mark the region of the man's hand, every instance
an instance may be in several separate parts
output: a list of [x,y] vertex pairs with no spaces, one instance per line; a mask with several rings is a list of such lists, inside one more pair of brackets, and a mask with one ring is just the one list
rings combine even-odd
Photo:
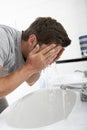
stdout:
[[54,62],[55,58],[57,58],[57,57],[59,53],[62,48],[61,46],[56,46],[56,44],[52,44],[48,46],[41,50],[39,50],[39,45],[34,48],[29,54],[27,58],[26,63],[27,65],[31,65],[32,69],[36,71],[34,72],[37,73],[37,72],[42,70],[48,66],[50,64]]
[[63,48],[61,49],[60,49],[57,55],[57,56],[51,64],[58,60],[64,51],[66,49]]
[[[60,55],[63,53],[64,49],[60,46],[53,45],[51,46],[52,45],[48,46],[47,48],[47,46],[43,48],[40,52],[39,47],[40,46],[38,46],[31,51],[28,58],[29,58],[29,61],[27,61],[30,65],[30,59],[31,61],[35,59],[31,59],[34,58],[36,59],[34,60],[36,61],[31,62],[33,67],[36,68],[37,66],[38,69],[37,70],[41,69],[39,70],[45,69],[43,68],[47,67],[47,65],[51,64],[57,60],[58,58],[59,60]],[[41,70],[40,72],[38,70],[38,72],[34,74],[30,77],[29,78],[27,81],[28,82],[30,86],[34,84],[34,83],[39,79],[40,75]]]

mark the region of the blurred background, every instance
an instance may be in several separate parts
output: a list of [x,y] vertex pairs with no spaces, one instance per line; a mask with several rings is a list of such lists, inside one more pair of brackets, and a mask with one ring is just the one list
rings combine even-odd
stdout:
[[[42,17],[49,16],[54,18],[64,26],[69,36],[72,41],[71,45],[68,47],[67,47],[65,51],[59,60],[65,60],[69,59],[82,58],[80,46],[79,39],[80,36],[87,35],[87,0],[0,0],[0,24],[4,24],[15,28],[21,31],[21,30],[25,30],[36,18],[41,16]],[[87,66],[87,61],[83,62],[62,64],[54,64],[46,69],[47,70],[44,70],[40,79],[33,87],[29,87],[25,81],[22,85],[21,85],[13,92],[7,96],[7,101],[8,99],[9,104],[13,103],[13,102],[21,97],[34,89],[36,89],[39,87],[48,87],[48,82],[50,78],[50,85],[52,82],[52,85],[56,76],[57,78],[60,74],[61,75],[74,72],[77,69],[84,70],[82,71],[86,70]]]

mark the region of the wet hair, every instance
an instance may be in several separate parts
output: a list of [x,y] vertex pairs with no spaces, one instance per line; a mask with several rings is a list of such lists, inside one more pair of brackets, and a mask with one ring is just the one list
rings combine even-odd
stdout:
[[67,47],[71,42],[71,41],[68,36],[66,31],[62,25],[54,19],[50,17],[40,17],[36,19],[29,27],[30,28],[28,28],[24,31],[22,31],[22,40],[26,41],[28,40],[30,35],[33,34],[35,34],[37,39],[37,42],[40,44],[38,45],[47,44],[54,43],[62,46],[63,47]]

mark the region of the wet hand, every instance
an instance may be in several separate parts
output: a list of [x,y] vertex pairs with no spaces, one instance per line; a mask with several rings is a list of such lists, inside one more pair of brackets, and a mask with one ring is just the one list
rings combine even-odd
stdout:
[[31,52],[28,56],[27,59],[26,64],[27,64],[31,65],[34,70],[36,71],[40,71],[45,68],[54,61],[54,60],[57,56],[58,55],[58,51],[61,50],[58,48],[62,48],[55,45],[56,44],[52,44],[48,46],[41,50],[39,50],[40,48],[38,44]]
[[58,52],[57,56],[56,57],[51,64],[58,60],[64,51],[65,49],[63,47],[59,49]]

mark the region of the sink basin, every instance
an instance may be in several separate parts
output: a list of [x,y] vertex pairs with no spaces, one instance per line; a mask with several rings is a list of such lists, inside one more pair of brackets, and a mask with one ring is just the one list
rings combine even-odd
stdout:
[[69,116],[73,109],[76,101],[76,93],[72,91],[68,90],[65,91],[57,88],[52,88],[48,89],[43,88],[33,92],[25,96],[16,102],[11,106],[8,107],[1,115],[0,121],[4,122],[4,124],[6,124],[10,127],[16,129],[25,129],[38,128],[52,124],[60,121],[65,119]]

